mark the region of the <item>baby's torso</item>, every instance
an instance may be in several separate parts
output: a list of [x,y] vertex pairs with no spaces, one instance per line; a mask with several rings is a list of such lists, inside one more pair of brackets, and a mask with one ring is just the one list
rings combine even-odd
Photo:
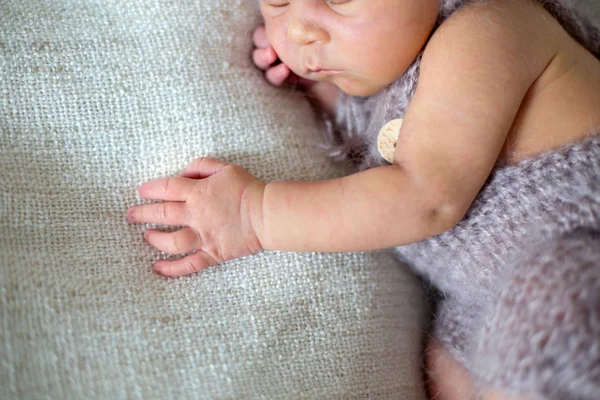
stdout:
[[[495,169],[463,220],[450,231],[422,241],[396,248],[396,252],[404,258],[420,273],[428,277],[443,291],[455,295],[458,288],[470,281],[485,293],[519,249],[552,235],[563,234],[576,229],[589,229],[600,231],[600,61],[568,35],[553,19],[539,35],[557,46],[556,55],[531,86],[507,135],[506,144]],[[336,150],[340,153],[360,154],[359,170],[387,164],[377,149],[377,137],[380,129],[390,120],[403,117],[416,91],[420,64],[418,59],[401,78],[389,87],[367,98],[353,98],[345,95],[340,99],[336,127],[347,146]]]
[[[556,46],[556,55],[529,89],[510,130],[500,160],[509,164],[513,164],[523,159],[581,139],[600,126],[600,61],[571,37],[553,18],[551,23],[541,24],[538,39]],[[540,5],[539,8],[542,12],[547,13]]]
[[[600,30],[597,25],[589,28],[585,35],[594,38],[595,54],[577,42],[545,8],[535,2],[528,10],[532,15],[520,16],[535,23],[535,37],[522,37],[523,41],[536,43],[528,48],[545,47],[540,53],[556,55],[548,62],[544,61],[535,63],[546,68],[540,68],[538,77],[531,85],[512,123],[511,129],[506,134],[505,144],[498,158],[498,164],[512,165],[521,160],[581,139],[600,128],[600,61],[598,57],[600,49]],[[377,137],[381,128],[392,119],[403,118],[416,91],[420,72],[420,59],[418,59],[403,76],[387,88],[367,98],[354,98],[343,94],[338,104],[337,124],[347,145],[345,149],[338,149],[339,154],[351,147],[353,154],[360,153],[363,157],[360,169],[385,164],[377,149]],[[523,69],[532,66],[531,55],[523,56]],[[555,7],[560,7],[560,1],[553,1]]]

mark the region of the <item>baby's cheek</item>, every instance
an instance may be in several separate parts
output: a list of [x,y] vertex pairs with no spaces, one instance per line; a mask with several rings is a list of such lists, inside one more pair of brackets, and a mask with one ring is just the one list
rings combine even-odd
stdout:
[[272,22],[266,21],[265,24],[265,32],[267,39],[272,46],[277,46],[280,40],[281,34],[284,32],[281,32],[281,27],[279,27],[279,25]]
[[280,59],[287,58],[287,54],[290,53],[287,48],[285,37],[285,32],[280,28],[271,24],[266,24],[265,26],[267,39],[269,43],[275,50]]
[[297,59],[297,55],[295,55],[293,51],[290,51],[289,47],[284,44],[286,43],[277,43],[272,45],[276,52],[279,59],[291,69],[294,73],[298,74],[296,68],[298,64]]

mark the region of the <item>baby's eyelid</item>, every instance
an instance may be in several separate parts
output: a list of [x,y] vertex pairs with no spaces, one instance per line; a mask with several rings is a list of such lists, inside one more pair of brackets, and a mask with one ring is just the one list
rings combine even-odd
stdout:
[[[279,3],[272,1],[267,1],[267,5],[272,6],[270,7],[278,8],[285,7],[289,5],[289,1],[284,1],[280,3]],[[350,2],[352,0],[325,0],[329,3],[333,5],[340,5],[345,4]]]
[[276,8],[285,7],[289,5],[289,2],[285,1],[279,2],[280,3],[273,1],[266,1],[267,5]]

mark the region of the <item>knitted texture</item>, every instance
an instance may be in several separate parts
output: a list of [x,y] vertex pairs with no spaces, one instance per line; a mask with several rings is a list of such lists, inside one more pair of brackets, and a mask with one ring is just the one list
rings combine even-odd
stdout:
[[[479,380],[482,385],[495,387],[513,394],[527,394],[538,399],[597,399],[600,387],[600,238],[600,132],[593,132],[590,138],[524,161],[515,166],[496,168],[463,220],[449,232],[412,244],[396,248],[396,253],[443,293],[436,313],[432,332]],[[359,98],[341,95],[335,121],[325,121],[332,156],[339,159],[350,157],[363,169],[386,164],[377,149],[377,133],[387,121],[404,116],[418,86],[420,55],[401,78],[385,89],[371,96]],[[540,1],[569,33],[595,55],[600,58],[600,30],[592,9],[577,1]],[[466,1],[442,0],[438,23],[442,23]]]
[[521,162],[517,165],[496,169],[474,202],[465,218],[452,230],[426,240],[396,248],[397,253],[442,291],[445,297],[441,303],[433,334],[450,349],[453,354],[487,384],[517,393],[537,394],[542,399],[594,399],[600,391],[600,137],[596,135],[562,148]]
[[420,282],[388,252],[340,254],[303,254],[266,252],[209,269],[198,275],[168,280],[150,272],[152,261],[163,257],[142,241],[142,226],[128,224],[123,216],[127,207],[139,202],[134,189],[147,180],[175,174],[196,157],[210,155],[238,163],[266,181],[291,179],[316,180],[348,174],[318,150],[319,126],[302,94],[272,88],[252,65],[250,33],[261,22],[253,2],[212,0],[121,0],[117,1],[49,0],[1,0],[0,5],[0,399],[360,399],[371,398],[423,399],[420,359],[424,309]]
[[558,235],[520,252],[519,258],[513,259],[514,266],[506,277],[499,280],[498,285],[503,290],[493,296],[488,309],[484,310],[483,329],[478,329],[474,344],[468,357],[468,365],[482,381],[513,394],[524,393],[533,393],[542,399],[597,399],[600,389],[600,230],[581,229],[565,235]]

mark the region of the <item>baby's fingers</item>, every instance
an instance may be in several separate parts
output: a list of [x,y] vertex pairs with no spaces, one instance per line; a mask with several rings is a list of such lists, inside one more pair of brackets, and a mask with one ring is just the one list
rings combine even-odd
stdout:
[[258,48],[254,50],[253,55],[253,61],[255,65],[259,68],[263,70],[267,70],[271,64],[272,64],[276,61],[278,57],[274,49],[270,46],[264,48]]
[[188,210],[185,202],[161,202],[134,206],[129,208],[127,212],[127,220],[131,223],[152,223],[164,225],[188,225],[190,218],[188,214]]
[[169,277],[174,277],[188,275],[203,270],[210,266],[220,263],[207,253],[201,250],[199,250],[194,253],[177,260],[163,260],[157,261],[154,265],[154,271],[161,275]]
[[156,200],[186,201],[189,194],[194,188],[197,182],[196,180],[190,179],[183,177],[169,177],[152,180],[145,183],[138,188],[138,192],[143,199]]
[[187,227],[174,232],[164,232],[154,229],[149,229],[144,232],[144,238],[150,245],[161,251],[171,254],[180,254],[189,252],[198,249],[201,245],[200,237],[195,230]]
[[268,82],[275,86],[280,86],[290,77],[291,71],[286,65],[282,63],[268,70],[265,75]]

